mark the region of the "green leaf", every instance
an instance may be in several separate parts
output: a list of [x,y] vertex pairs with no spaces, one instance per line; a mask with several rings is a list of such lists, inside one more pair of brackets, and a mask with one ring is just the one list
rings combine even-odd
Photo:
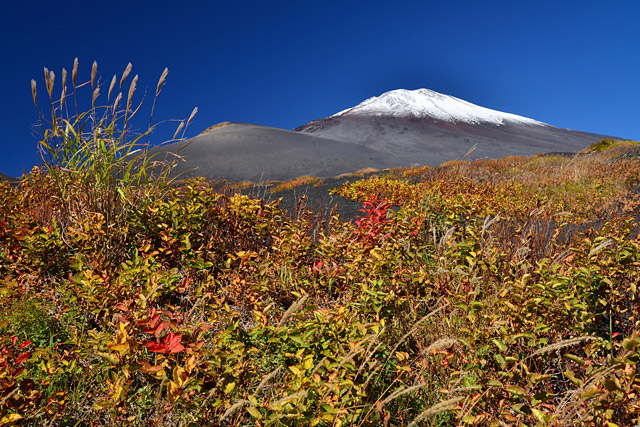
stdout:
[[580,387],[584,384],[584,381],[582,379],[578,379],[574,374],[572,371],[568,370],[564,372],[564,374],[571,382]]
[[634,338],[627,338],[623,340],[622,345],[623,348],[628,351],[632,351],[636,349],[640,344],[640,338],[636,337]]
[[554,397],[555,396],[551,393],[545,391],[545,392],[536,393],[533,397],[531,401],[532,405],[536,406],[540,404],[540,403],[544,403],[548,401]]
[[114,354],[110,353],[102,352],[97,352],[96,354],[102,359],[112,364],[113,365],[117,365],[121,362],[118,356]]
[[502,340],[494,339],[491,340],[501,352],[505,352],[507,350],[507,346],[505,344]]
[[535,408],[531,408],[531,411],[539,423],[543,424],[543,425],[547,423],[547,418],[540,410]]
[[321,407],[324,412],[334,415],[338,412],[337,411],[335,408],[328,404],[322,404]]
[[262,418],[262,414],[253,406],[249,406],[248,405],[247,410],[252,417],[257,420],[261,420]]
[[566,353],[564,356],[570,360],[576,363],[581,366],[584,366],[585,364],[585,363],[584,359],[570,353]]
[[503,356],[499,354],[495,354],[494,357],[495,360],[501,368],[505,368],[504,367],[506,364],[506,362]]
[[527,394],[526,390],[523,388],[519,386],[512,385],[506,387],[506,391],[517,396],[526,396]]

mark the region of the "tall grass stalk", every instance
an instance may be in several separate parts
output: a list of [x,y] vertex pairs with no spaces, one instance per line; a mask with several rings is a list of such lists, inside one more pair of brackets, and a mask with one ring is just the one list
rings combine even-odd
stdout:
[[[173,181],[169,175],[173,162],[170,158],[157,162],[149,151],[148,139],[156,126],[152,123],[156,102],[169,70],[164,70],[157,84],[148,126],[144,131],[133,131],[132,121],[140,110],[142,102],[136,104],[134,97],[138,83],[138,75],[132,79],[127,92],[124,108],[120,106],[123,96],[122,88],[133,68],[129,62],[121,77],[118,93],[113,102],[109,103],[117,82],[116,76],[112,77],[107,94],[107,105],[100,105],[101,92],[97,61],[93,63],[89,82],[78,83],[78,61],[76,57],[71,74],[73,107],[69,106],[66,84],[67,72],[63,68],[60,99],[54,99],[55,73],[45,68],[44,72],[46,92],[49,97],[50,119],[46,119],[38,102],[36,80],[31,80],[31,91],[42,133],[38,146],[40,155],[45,167],[56,183],[63,212],[59,212],[57,221],[64,226],[90,214],[99,214],[105,217],[106,227],[113,227],[130,212],[138,208],[148,198],[155,195]],[[78,96],[85,85],[90,87],[90,107],[85,111],[79,112]],[[69,114],[68,110],[75,110],[75,114]],[[194,111],[189,119],[193,119]]]
[[[118,194],[123,202],[132,203],[128,196],[132,189],[143,184],[164,185],[169,182],[168,174],[171,164],[167,162],[159,168],[145,148],[149,137],[155,127],[152,122],[156,102],[169,70],[164,70],[158,82],[147,129],[139,133],[133,132],[130,122],[141,107],[134,105],[134,94],[137,88],[138,76],[133,77],[128,91],[125,110],[120,109],[118,104],[122,98],[121,91],[111,104],[101,106],[96,103],[100,95],[100,85],[97,62],[93,62],[90,80],[82,85],[77,83],[78,61],[76,57],[73,65],[71,81],[76,114],[69,116],[66,93],[66,69],[62,71],[62,90],[60,100],[53,99],[55,73],[44,68],[46,90],[49,96],[51,121],[45,121],[38,104],[36,82],[32,79],[31,86],[32,96],[42,131],[42,138],[39,144],[39,151],[45,167],[58,184],[63,198],[67,197],[70,185],[81,184],[106,195]],[[78,112],[77,90],[90,83],[92,89],[90,110]],[[133,68],[129,62],[120,80],[120,90]],[[111,97],[116,82],[115,74],[107,92],[107,102]],[[140,143],[145,137],[145,144]]]

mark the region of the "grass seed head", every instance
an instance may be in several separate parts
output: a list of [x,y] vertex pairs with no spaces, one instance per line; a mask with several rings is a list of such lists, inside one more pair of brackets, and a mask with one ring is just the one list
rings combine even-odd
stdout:
[[50,71],[49,73],[49,77],[47,83],[47,89],[50,99],[53,100],[53,90],[55,78],[55,75],[53,71]]
[[116,75],[114,75],[110,84],[110,86],[108,92],[107,101],[109,100],[112,93],[112,91],[115,85],[117,80]]
[[130,73],[132,69],[132,64],[130,63],[129,62],[124,71],[120,81],[120,87],[121,89],[124,83],[124,82]]
[[186,124],[187,128],[190,122],[194,117],[196,114],[199,108],[195,107],[190,116],[188,120]]
[[114,101],[114,103],[112,109],[112,113],[115,117],[116,114],[118,105],[122,97],[122,92],[119,92],[119,93]]
[[175,140],[180,131],[184,126],[184,121],[181,121],[176,130],[174,134],[172,139]]
[[165,68],[158,82],[156,90],[156,97],[159,93],[161,88],[164,83],[168,73],[168,68],[165,67]]
[[95,84],[95,79],[97,72],[97,61],[94,61],[92,66],[91,77],[91,83],[92,89],[94,88]]
[[36,82],[33,78],[31,81],[31,90],[34,103],[34,104],[37,108],[37,97]]
[[72,71],[72,83],[75,88],[76,85],[76,81],[78,65],[78,60],[77,56],[74,60],[74,63]]
[[95,108],[95,102],[99,94],[100,90],[99,85],[98,85],[93,92],[92,99],[92,108]]
[[137,74],[133,79],[130,86],[128,94],[126,111],[128,112],[130,110],[131,106],[132,98],[135,91],[138,78]]
[[61,81],[63,88],[63,92],[66,92],[66,86],[67,72],[65,68],[62,68],[62,77]]

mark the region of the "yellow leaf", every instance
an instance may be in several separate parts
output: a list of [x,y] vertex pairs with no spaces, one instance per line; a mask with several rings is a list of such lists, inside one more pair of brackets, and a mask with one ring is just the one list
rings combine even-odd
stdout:
[[302,376],[302,371],[301,373],[300,369],[295,366],[289,366],[289,368],[294,374],[298,376]]
[[109,344],[107,347],[112,350],[117,352],[122,356],[126,355],[129,351],[130,347],[129,343],[125,341],[124,343],[120,344]]
[[14,422],[18,420],[23,418],[22,416],[16,413],[6,415],[0,419],[0,425],[3,425]]
[[313,357],[312,355],[308,355],[305,359],[303,363],[303,368],[308,371],[309,370],[313,367]]
[[247,410],[252,417],[258,420],[262,419],[262,415],[256,408],[252,406],[248,406],[247,409]]
[[97,352],[96,354],[101,358],[106,361],[114,365],[118,365],[120,361],[120,360],[117,355],[109,353],[103,352]]
[[229,382],[225,387],[224,392],[225,394],[229,394],[235,387],[235,382]]
[[176,366],[173,371],[173,380],[181,389],[188,378],[188,375],[184,369],[178,366]]

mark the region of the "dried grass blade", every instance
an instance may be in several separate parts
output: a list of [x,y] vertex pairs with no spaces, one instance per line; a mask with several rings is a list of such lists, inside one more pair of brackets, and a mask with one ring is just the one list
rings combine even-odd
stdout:
[[457,407],[457,403],[464,399],[464,397],[459,396],[440,402],[424,411],[417,416],[409,425],[409,427],[416,426],[421,422],[428,416],[437,414]]
[[115,117],[115,113],[116,115],[118,105],[122,97],[122,92],[119,92],[119,93],[115,100],[113,106],[112,113]]
[[78,66],[78,60],[77,56],[74,60],[74,63],[72,71],[72,83],[75,88],[76,85],[76,81]]
[[195,107],[186,123],[187,128],[190,122],[194,117],[196,114],[198,110],[198,107]]
[[[174,134],[172,140],[175,140],[180,131],[184,126],[184,121],[181,121]],[[33,80],[32,81],[33,83]]]
[[385,405],[391,401],[403,395],[407,394],[425,387],[427,385],[425,384],[420,384],[413,386],[409,387],[401,388],[397,390],[386,398],[380,403],[381,407]]
[[138,75],[136,75],[133,79],[130,86],[128,94],[126,110],[128,112],[130,111],[132,99],[134,93],[136,89],[137,79],[138,81]]
[[223,414],[220,419],[222,421],[232,414],[238,409],[246,405],[252,405],[250,401],[246,400],[240,400],[226,410]]
[[95,102],[99,94],[100,90],[99,86],[97,86],[93,92],[92,99],[92,108],[95,108]]
[[91,85],[92,89],[94,89],[95,83],[95,79],[97,72],[97,61],[94,60],[93,65],[92,63],[91,80]]
[[437,351],[454,345],[458,343],[458,339],[448,338],[441,338],[429,345],[423,352],[423,354],[427,354],[433,351]]
[[552,344],[546,346],[536,351],[529,356],[530,357],[546,353],[578,344],[584,341],[591,340],[595,340],[596,338],[592,336],[585,336],[581,337],[577,337],[570,339],[565,340]]
[[290,316],[292,315],[303,306],[304,302],[308,299],[309,294],[304,294],[300,299],[290,306],[288,310],[286,311],[278,324],[278,326],[280,326],[284,325]]
[[158,95],[162,86],[163,85],[168,74],[168,68],[165,67],[165,68],[158,82],[156,90],[156,96]]
[[107,102],[108,102],[112,93],[114,87],[117,81],[117,78],[115,74],[114,74],[113,78],[112,78],[108,92]]
[[67,93],[66,92],[66,86],[67,72],[65,68],[62,68],[62,77],[61,81],[63,89],[63,92]]
[[31,81],[31,90],[34,103],[34,104],[37,108],[37,97],[36,82],[33,78]]
[[124,82],[130,73],[132,69],[132,64],[130,63],[129,62],[124,71],[120,81],[120,87],[121,89],[124,83]]

